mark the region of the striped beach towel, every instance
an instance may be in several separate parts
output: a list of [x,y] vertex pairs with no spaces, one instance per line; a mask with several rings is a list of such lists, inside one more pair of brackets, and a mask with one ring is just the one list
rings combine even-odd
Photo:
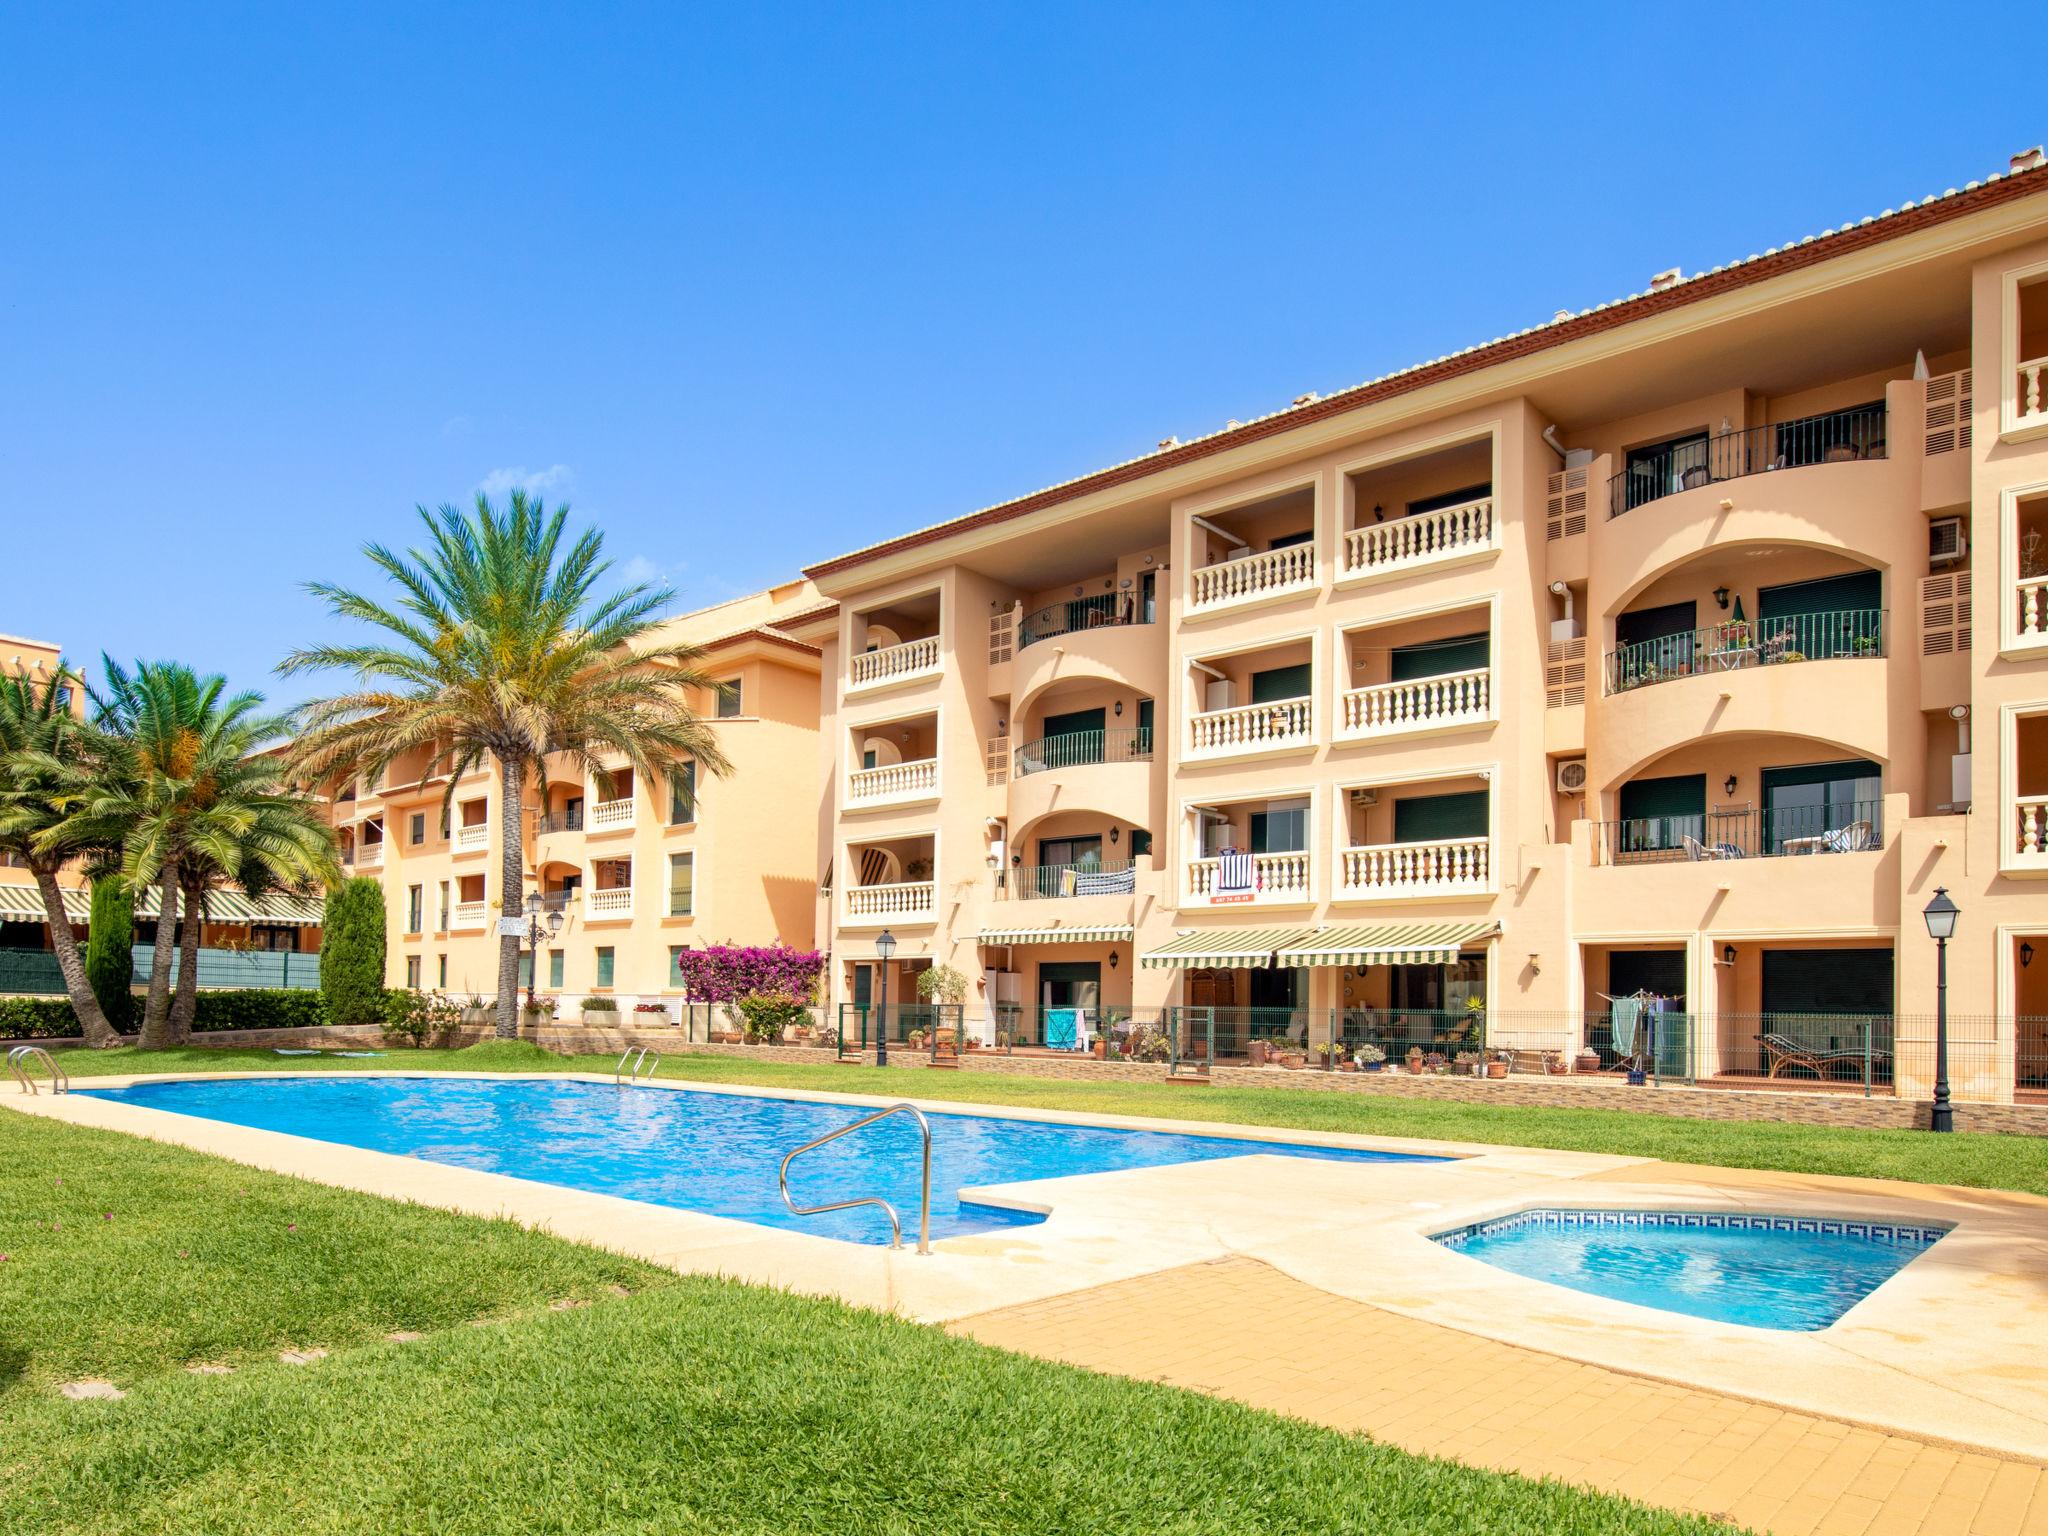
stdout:
[[1216,890],[1223,893],[1251,891],[1254,887],[1254,860],[1252,854],[1226,849],[1218,857]]

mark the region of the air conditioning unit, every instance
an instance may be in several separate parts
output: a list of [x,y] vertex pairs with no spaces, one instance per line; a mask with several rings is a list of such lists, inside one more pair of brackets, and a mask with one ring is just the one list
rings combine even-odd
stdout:
[[1367,807],[1377,805],[1379,798],[1377,788],[1353,788],[1350,793],[1354,805]]
[[1964,561],[1967,555],[1964,519],[1957,516],[1933,520],[1929,525],[1929,564],[1932,569],[1955,565]]
[[1585,759],[1560,760],[1556,766],[1555,782],[1558,791],[1568,794],[1581,794],[1585,792],[1588,777]]
[[1204,690],[1204,709],[1208,712],[1230,709],[1235,705],[1235,682],[1228,678],[1209,680]]

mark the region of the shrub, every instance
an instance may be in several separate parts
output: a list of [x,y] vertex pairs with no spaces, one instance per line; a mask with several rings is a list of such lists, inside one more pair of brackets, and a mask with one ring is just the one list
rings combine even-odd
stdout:
[[195,999],[194,1033],[228,1030],[257,1029],[320,1028],[330,1021],[322,993],[306,989],[252,989],[228,991],[200,991]]
[[338,1024],[387,1022],[383,980],[386,959],[385,900],[381,884],[371,877],[357,877],[346,882],[326,901],[321,959],[321,991],[326,1000],[329,1019]]
[[936,1001],[947,1004],[959,1004],[965,1001],[968,983],[965,975],[950,965],[940,964],[926,968],[917,975],[917,989],[920,999],[927,1002]]
[[15,1040],[53,1039],[77,1036],[81,1031],[68,999],[13,997],[0,997],[0,1039]]
[[618,1003],[616,998],[608,996],[587,996],[581,1001],[580,1008],[583,1013],[608,1012],[618,1012]]
[[453,1044],[458,1036],[463,1016],[463,1006],[443,993],[409,989],[395,995],[403,999],[403,1005],[394,1018],[388,1016],[383,1030],[386,1041],[393,1044],[408,1043],[416,1049],[430,1045],[445,1048]]
[[742,1033],[748,1043],[767,1044],[780,1043],[787,1028],[810,1024],[810,1014],[804,1002],[786,994],[756,993],[740,998],[735,1005],[740,1018]]
[[716,945],[678,951],[675,972],[693,1002],[735,1003],[751,995],[787,997],[809,1002],[825,957],[817,951],[801,951],[778,944],[754,947]]
[[92,882],[89,929],[84,961],[88,983],[110,1025],[117,1031],[130,1031],[136,1026],[133,984],[133,894],[118,878],[108,875]]

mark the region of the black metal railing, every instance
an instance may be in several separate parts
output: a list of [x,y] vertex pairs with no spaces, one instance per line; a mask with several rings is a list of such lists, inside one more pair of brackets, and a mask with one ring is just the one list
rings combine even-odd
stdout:
[[1851,658],[1881,659],[1886,653],[1886,609],[1865,609],[1794,615],[1760,620],[1734,620],[1617,647],[1605,656],[1606,687],[1609,694],[1681,678],[1796,662]]
[[1883,804],[1881,798],[1828,804],[1716,811],[1593,823],[1593,860],[1602,865],[1721,860],[1880,851],[1884,845]]
[[580,831],[584,828],[584,808],[579,804],[558,812],[548,814],[539,818],[538,829],[542,833]]
[[1050,770],[1110,763],[1150,761],[1153,755],[1153,730],[1152,726],[1066,733],[1026,743],[1013,750],[1013,776],[1019,777]]
[[1005,875],[1005,892],[1011,899],[1024,900],[1129,893],[1135,890],[1135,871],[1132,863],[1127,860],[1118,862],[1099,861],[1078,863],[1026,865],[1011,868]]
[[1610,516],[1618,516],[1638,506],[1689,489],[1775,470],[1830,463],[1883,459],[1887,456],[1885,408],[1878,404],[1690,440],[1652,453],[1632,454],[1624,468],[1610,478]]
[[1099,594],[1057,602],[1027,615],[1019,622],[1017,644],[1020,649],[1040,641],[1081,630],[1151,623],[1151,617],[1141,599],[1133,592]]

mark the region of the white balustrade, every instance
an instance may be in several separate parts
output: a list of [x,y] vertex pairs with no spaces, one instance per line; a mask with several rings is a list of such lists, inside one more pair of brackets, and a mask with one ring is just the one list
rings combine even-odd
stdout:
[[1491,720],[1490,668],[1480,668],[1350,690],[1340,696],[1339,737],[1374,737]]
[[370,842],[359,845],[357,863],[359,867],[375,868],[382,865],[384,857],[384,846],[382,842]]
[[1489,497],[1456,506],[1392,519],[1351,530],[1343,536],[1343,576],[1372,575],[1403,570],[1498,547],[1498,525],[1493,498]]
[[485,926],[487,902],[481,900],[458,902],[454,907],[450,927],[454,930],[479,929]]
[[2048,388],[2044,388],[2044,375],[2048,375],[2048,356],[2021,362],[2018,366],[2018,389],[2017,398],[2018,412],[2023,424],[2048,418]]
[[1190,611],[1199,611],[1313,587],[1317,581],[1315,544],[1311,541],[1233,558],[1194,570],[1191,584]]
[[2023,640],[2048,640],[2048,576],[2020,578],[2015,584],[2018,602],[2018,633]]
[[2048,797],[2017,797],[2015,801],[2016,851],[2024,857],[2048,860]]
[[1350,847],[1341,854],[1338,896],[1350,899],[1379,899],[1487,893],[1491,887],[1490,841],[1485,837]]
[[895,681],[927,672],[935,672],[939,666],[939,641],[935,636],[920,639],[857,654],[851,658],[850,678],[853,686],[873,685]]
[[877,923],[931,917],[935,909],[935,883],[931,881],[912,882],[851,887],[846,893],[847,922]]
[[848,802],[858,804],[929,794],[936,792],[937,762],[934,758],[851,771],[848,780]]
[[1302,697],[1195,714],[1190,717],[1189,757],[1227,755],[1313,744],[1315,738],[1313,698]]
[[1255,854],[1252,858],[1252,889],[1248,892],[1218,890],[1218,858],[1193,859],[1187,866],[1187,896],[1192,900],[1220,903],[1249,900],[1254,903],[1302,903],[1310,900],[1312,861],[1310,853],[1298,851]]
[[591,888],[586,893],[585,910],[589,919],[606,919],[629,918],[633,913],[633,889],[628,886],[613,888]]
[[456,827],[454,837],[454,845],[457,852],[479,851],[488,848],[490,837],[490,828],[487,822]]
[[635,820],[636,800],[633,796],[620,799],[595,803],[588,808],[586,822],[591,830],[613,830],[633,827]]

